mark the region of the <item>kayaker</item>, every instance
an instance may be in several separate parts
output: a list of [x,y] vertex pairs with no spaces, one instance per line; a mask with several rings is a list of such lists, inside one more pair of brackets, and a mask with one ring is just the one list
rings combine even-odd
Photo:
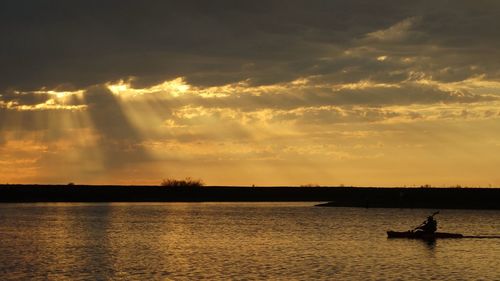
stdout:
[[429,216],[426,221],[425,221],[419,226],[414,230],[417,231],[422,231],[426,233],[432,234],[436,232],[437,228],[437,221],[433,218],[434,214],[430,216]]

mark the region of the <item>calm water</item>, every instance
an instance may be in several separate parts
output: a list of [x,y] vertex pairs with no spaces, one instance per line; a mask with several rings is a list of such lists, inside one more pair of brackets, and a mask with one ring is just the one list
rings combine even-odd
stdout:
[[[500,280],[500,239],[481,240],[477,239],[439,240],[432,244],[420,241],[386,239],[385,231],[389,229],[405,230],[422,222],[430,210],[371,209],[353,208],[324,208],[312,207],[313,203],[206,203],[126,204],[0,204],[0,274],[2,280],[162,280],[225,279],[246,280],[250,279],[297,280]],[[486,211],[444,210],[437,217],[442,231],[457,232],[468,234],[500,234],[500,211]]]

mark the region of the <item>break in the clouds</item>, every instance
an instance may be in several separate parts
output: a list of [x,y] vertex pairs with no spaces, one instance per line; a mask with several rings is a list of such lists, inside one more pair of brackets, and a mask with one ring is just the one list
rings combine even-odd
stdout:
[[213,184],[299,184],[313,181],[322,184],[424,184],[418,179],[434,184],[500,184],[500,179],[491,173],[500,160],[494,157],[500,148],[497,122],[500,116],[500,40],[497,34],[500,27],[500,3],[496,1],[221,1],[39,1],[17,0],[0,2],[0,180],[18,182],[87,182],[154,183],[166,176],[198,176]]

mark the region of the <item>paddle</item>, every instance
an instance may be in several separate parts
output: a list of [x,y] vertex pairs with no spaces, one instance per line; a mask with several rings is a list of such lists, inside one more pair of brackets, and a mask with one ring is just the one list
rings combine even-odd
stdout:
[[[427,220],[425,221],[418,226],[411,230],[412,232],[416,230],[426,224]],[[439,214],[439,211],[434,212],[431,216],[430,214],[430,217],[434,217],[435,215]]]

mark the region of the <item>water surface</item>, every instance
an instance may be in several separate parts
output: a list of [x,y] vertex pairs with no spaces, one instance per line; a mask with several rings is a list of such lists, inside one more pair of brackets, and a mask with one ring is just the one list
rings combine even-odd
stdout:
[[[312,207],[313,203],[113,203],[106,204],[51,203],[47,204],[0,204],[0,273],[3,280],[153,280],[232,279],[237,280],[260,279],[289,280],[500,280],[500,239],[483,240],[477,239],[439,240],[434,243],[411,240],[388,240],[385,233],[388,229],[405,230],[422,222],[432,210],[404,209],[325,208]],[[500,211],[443,210],[437,217],[441,231],[477,235],[500,234]]]

